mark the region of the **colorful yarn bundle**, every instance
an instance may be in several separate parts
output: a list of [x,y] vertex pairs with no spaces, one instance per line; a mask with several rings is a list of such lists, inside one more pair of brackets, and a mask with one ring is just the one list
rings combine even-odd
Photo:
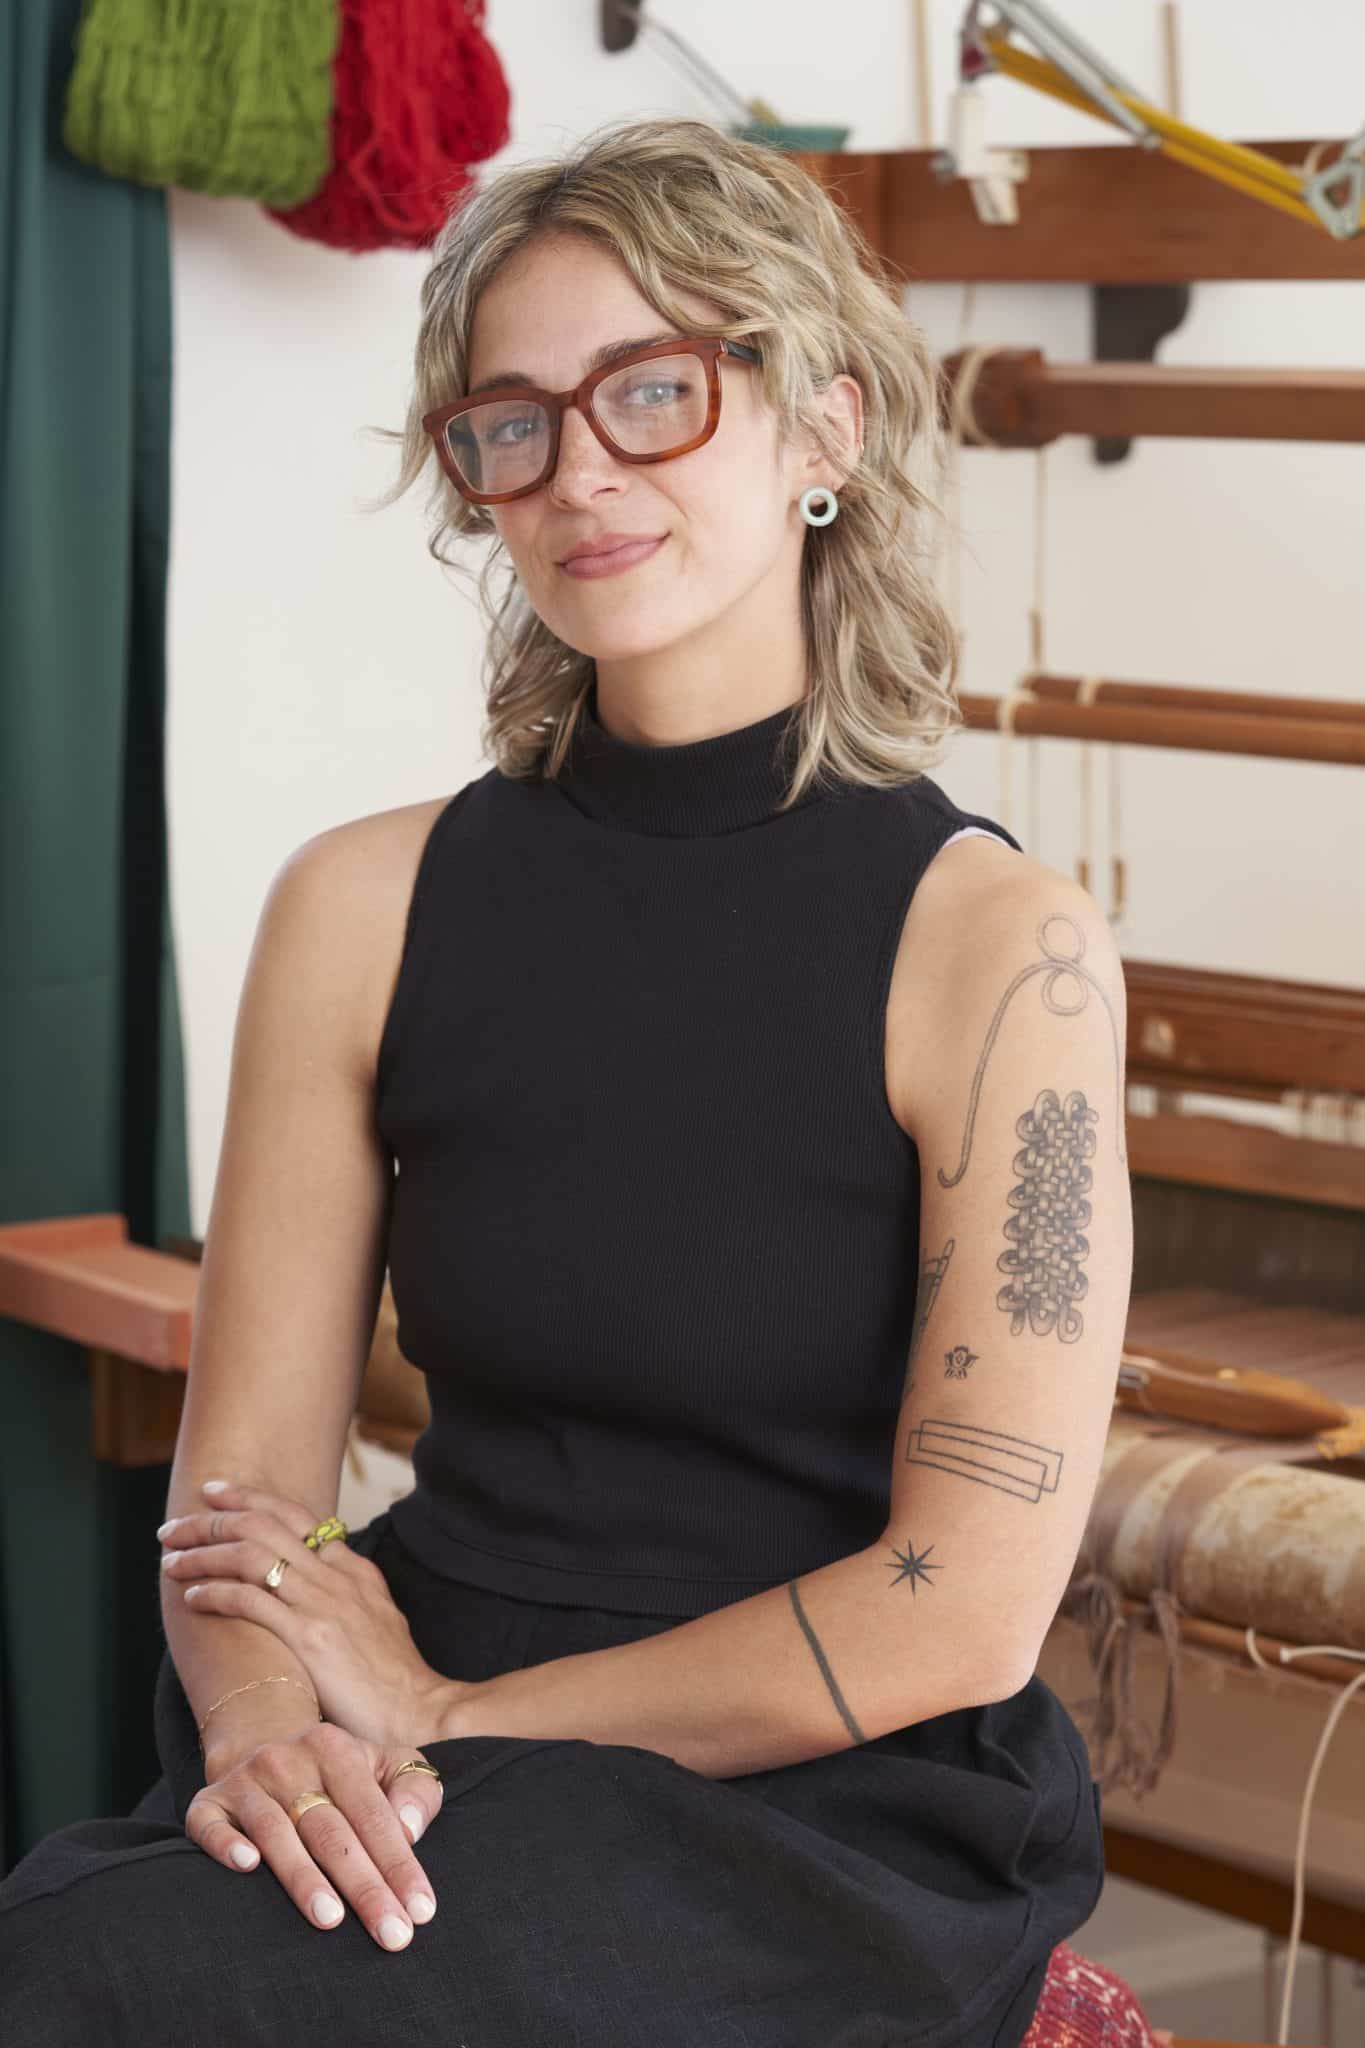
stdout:
[[245,196],[272,205],[295,206],[315,193],[328,173],[338,19],[336,0],[193,0],[86,0],[73,40],[75,59],[65,98],[63,139],[74,156],[107,174],[151,186],[179,186],[209,194]]
[[341,30],[335,61],[335,106],[332,122],[332,169],[312,198],[287,210],[272,205],[268,210],[291,232],[357,252],[384,246],[425,247],[432,242],[453,204],[469,185],[468,164],[495,154],[508,140],[509,88],[498,58],[482,31],[486,0],[340,0]]

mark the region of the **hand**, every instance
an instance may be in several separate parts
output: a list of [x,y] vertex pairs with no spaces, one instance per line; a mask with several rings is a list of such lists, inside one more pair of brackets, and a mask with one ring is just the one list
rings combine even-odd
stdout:
[[[211,1856],[233,1870],[254,1868],[262,1856],[310,1924],[326,1928],[345,1917],[339,1891],[383,1948],[400,1949],[411,1940],[414,1922],[427,1922],[435,1912],[434,1890],[413,1852],[399,1812],[415,1811],[412,1842],[441,1811],[443,1785],[426,1772],[393,1773],[401,1763],[421,1755],[411,1744],[376,1745],[324,1721],[282,1739],[263,1742],[196,1794],[186,1810],[185,1833]],[[292,1822],[287,1809],[299,1793],[323,1789],[335,1804],[312,1806]]]
[[[187,1603],[196,1610],[238,1616],[261,1623],[291,1649],[309,1673],[323,1716],[351,1733],[380,1745],[439,1739],[444,1718],[462,1692],[476,1689],[438,1675],[418,1654],[405,1616],[395,1603],[380,1568],[336,1538],[310,1550],[304,1540],[321,1519],[305,1505],[250,1487],[232,1485],[213,1494],[214,1507],[179,1518],[162,1528],[163,1566],[168,1576],[184,1579]],[[265,1576],[279,1556],[290,1561],[276,1592],[264,1586]]]

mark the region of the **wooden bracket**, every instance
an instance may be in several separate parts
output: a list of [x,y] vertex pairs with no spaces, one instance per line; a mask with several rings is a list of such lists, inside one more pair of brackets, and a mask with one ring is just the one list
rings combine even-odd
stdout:
[[636,41],[638,30],[638,17],[633,6],[620,0],[599,0],[599,26],[602,46],[605,51],[613,54],[631,48]]
[[[1094,361],[1154,362],[1157,343],[1179,327],[1187,315],[1191,299],[1191,286],[1181,283],[1133,285],[1103,283],[1092,287],[1092,322]],[[1131,436],[1101,435],[1092,439],[1092,455],[1097,464],[1111,465],[1125,459],[1132,447]]]

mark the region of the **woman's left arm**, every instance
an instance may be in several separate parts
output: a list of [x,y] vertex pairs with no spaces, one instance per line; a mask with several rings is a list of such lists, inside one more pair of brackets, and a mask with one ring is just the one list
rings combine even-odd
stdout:
[[896,1439],[885,1556],[902,1561],[894,1641],[912,1649],[925,1606],[954,1607],[964,1627],[982,1633],[1026,1682],[1071,1577],[1097,1485],[1121,1359],[1132,1273],[1132,1208],[1125,1139],[1126,990],[1117,945],[1100,908],[1079,885],[1031,860],[986,853],[959,897],[953,937],[946,916],[927,960],[938,999],[924,1007],[933,1022],[917,1039],[910,1121],[921,1159],[920,1265],[915,1323]]

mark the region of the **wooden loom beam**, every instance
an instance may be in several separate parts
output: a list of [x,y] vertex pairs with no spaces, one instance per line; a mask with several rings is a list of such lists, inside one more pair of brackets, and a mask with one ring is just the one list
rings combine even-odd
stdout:
[[[1365,701],[1331,698],[1298,697],[1165,684],[1120,681],[1106,678],[1099,681],[1092,696],[1095,702],[1255,715],[1365,724]],[[1038,697],[1056,701],[1077,701],[1083,686],[1083,678],[1038,673],[1026,676],[1027,687]]]
[[[996,444],[1008,448],[1038,448],[1068,433],[1107,437],[1220,438],[1354,443],[1365,441],[1365,371],[1346,368],[1257,368],[1135,362],[1049,363],[1039,349],[997,349],[982,362],[971,392],[969,409],[980,435],[965,423],[964,445]],[[954,389],[968,353],[959,350],[943,358],[945,386]]]
[[[1092,284],[1187,283],[1218,280],[1365,279],[1365,234],[1339,240],[1152,152],[1117,141],[1091,146],[1028,149],[1028,175],[1019,188],[1019,220],[1008,226],[986,224],[978,218],[966,180],[941,181],[934,171],[935,150],[799,153],[797,159],[847,209],[875,252],[907,283],[1041,281]],[[1247,145],[1281,163],[1301,167],[1314,147],[1313,141],[1272,141]]]
[[[1012,714],[1012,731],[1024,737],[1058,737],[1216,753],[1365,766],[1365,723],[1352,706],[1340,718],[1236,712],[1110,701],[1087,704],[1041,694],[1032,699],[1016,696]],[[1005,698],[963,692],[957,700],[968,730],[998,731]]]

